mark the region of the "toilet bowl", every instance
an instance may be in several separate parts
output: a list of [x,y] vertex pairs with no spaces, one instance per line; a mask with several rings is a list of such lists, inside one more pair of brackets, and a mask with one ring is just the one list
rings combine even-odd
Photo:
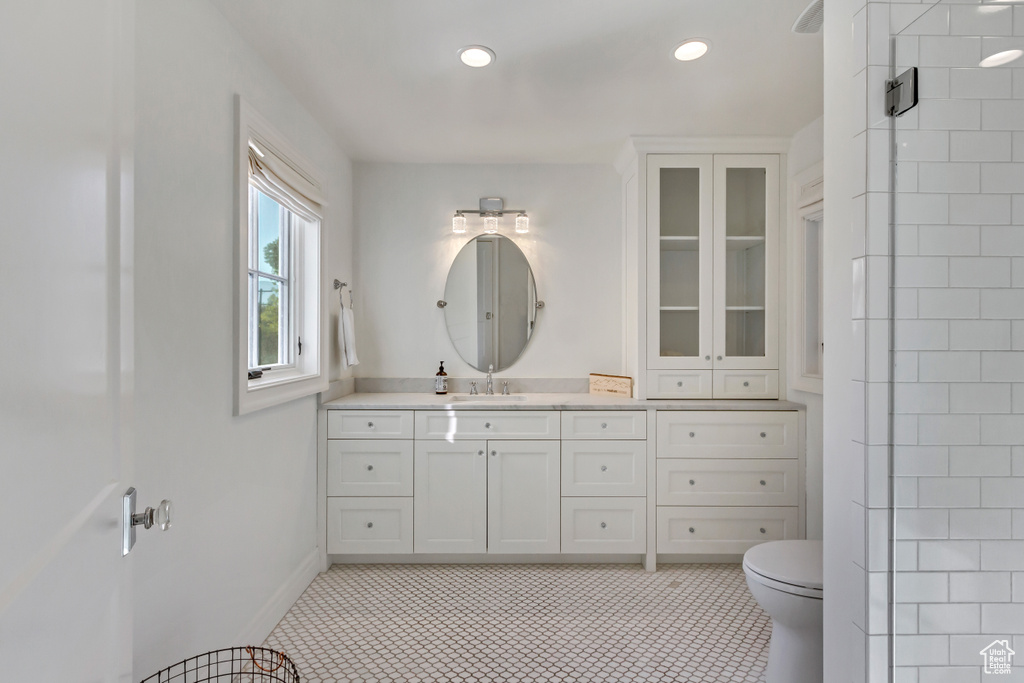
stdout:
[[772,619],[772,630],[765,683],[821,683],[823,678],[822,574],[822,541],[794,540],[762,543],[748,550],[744,555],[743,566],[749,589],[761,607]]

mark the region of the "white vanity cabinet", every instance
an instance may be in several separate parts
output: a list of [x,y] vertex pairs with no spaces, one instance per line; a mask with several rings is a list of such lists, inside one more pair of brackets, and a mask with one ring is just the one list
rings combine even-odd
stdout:
[[800,414],[795,411],[658,411],[657,422],[657,548],[659,553],[682,554],[740,554],[759,542],[800,538],[801,460]]
[[327,553],[338,554],[413,553],[413,411],[327,410]]
[[635,193],[639,217],[627,216],[627,231],[643,232],[635,241],[638,246],[636,274],[640,301],[629,322],[641,338],[631,362],[641,380],[641,398],[779,398],[779,296],[780,154],[677,154],[640,152],[635,175],[626,178],[627,205]]
[[560,478],[559,415],[556,411],[416,411],[414,536],[416,553],[476,553],[507,554],[558,553],[560,545],[559,518]]
[[563,553],[644,553],[646,549],[647,483],[647,411],[563,411],[562,416],[562,450],[561,549]]

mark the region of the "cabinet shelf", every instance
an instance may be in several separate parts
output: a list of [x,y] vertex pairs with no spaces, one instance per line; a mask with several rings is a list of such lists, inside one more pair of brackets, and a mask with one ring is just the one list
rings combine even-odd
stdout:
[[764,311],[766,306],[726,306],[726,311],[737,311],[741,312],[756,311]]
[[765,244],[765,236],[726,236],[726,251],[734,251],[743,250]]
[[660,306],[659,309],[661,311],[698,311],[700,307],[696,306]]
[[699,251],[699,238],[696,236],[660,236],[660,244],[662,251]]

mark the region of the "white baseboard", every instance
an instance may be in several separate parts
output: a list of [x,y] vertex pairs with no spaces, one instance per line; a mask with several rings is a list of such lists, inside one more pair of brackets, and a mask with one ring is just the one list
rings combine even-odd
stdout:
[[272,596],[234,641],[238,645],[261,645],[318,574],[320,565],[320,554],[318,548],[313,548],[285,582]]

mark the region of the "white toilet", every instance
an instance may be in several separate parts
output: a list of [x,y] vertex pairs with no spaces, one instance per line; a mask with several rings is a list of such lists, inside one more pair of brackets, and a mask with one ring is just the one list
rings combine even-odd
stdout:
[[764,542],[748,550],[744,555],[743,566],[749,589],[761,607],[772,619],[772,631],[765,683],[822,683],[823,677],[822,542],[810,540]]

